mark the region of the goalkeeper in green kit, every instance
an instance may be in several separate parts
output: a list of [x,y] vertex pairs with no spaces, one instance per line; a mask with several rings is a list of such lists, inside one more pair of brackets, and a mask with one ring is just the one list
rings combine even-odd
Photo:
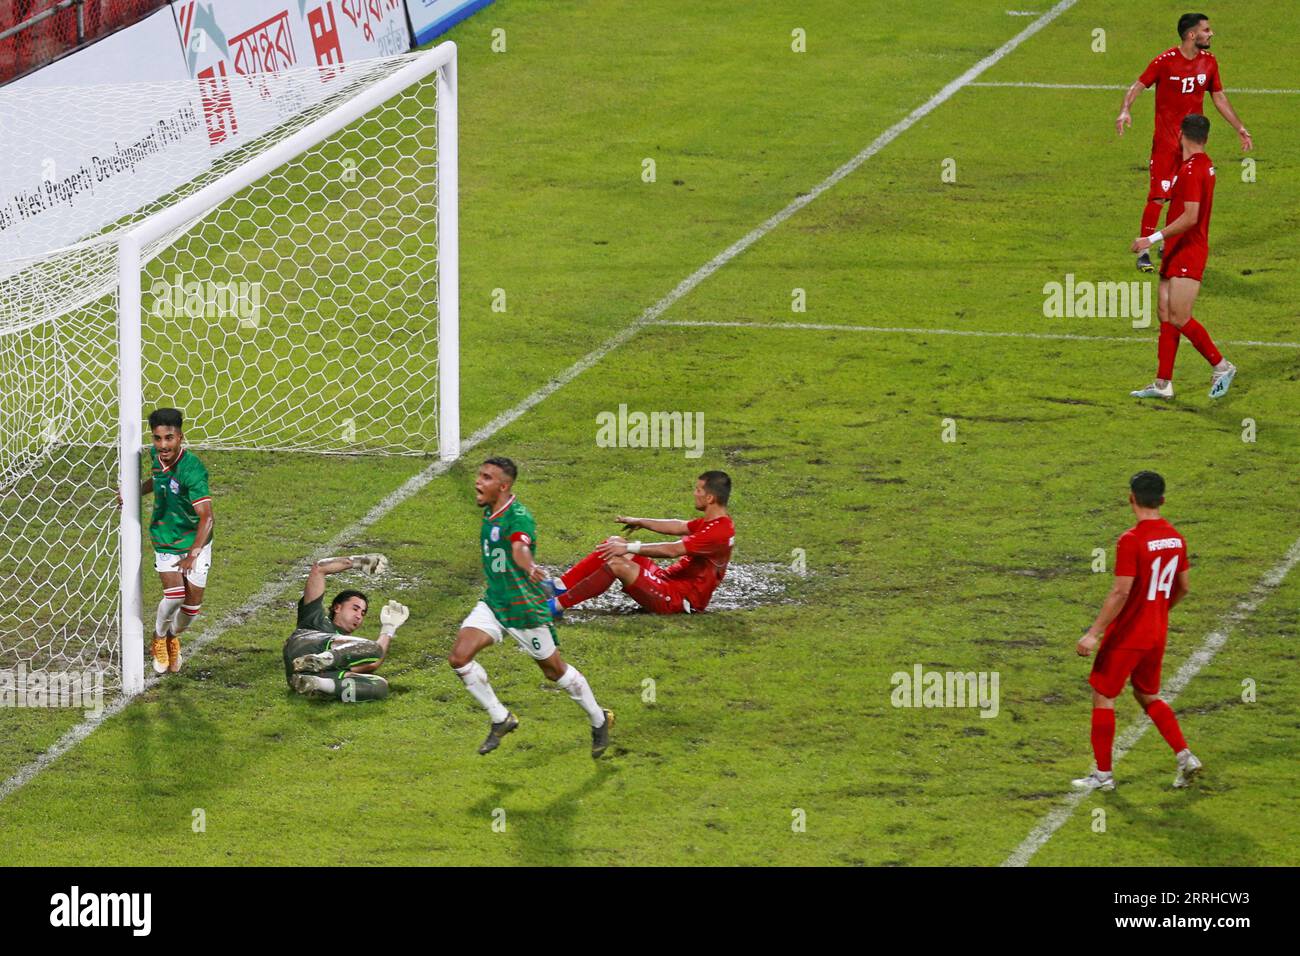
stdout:
[[297,606],[297,627],[284,645],[283,652],[286,680],[295,692],[308,696],[352,702],[385,699],[388,695],[388,682],[374,673],[383,663],[396,630],[409,617],[409,609],[396,601],[390,601],[380,610],[381,628],[377,642],[351,636],[363,625],[369,606],[369,597],[361,591],[349,589],[340,592],[333,598],[327,615],[323,605],[326,575],[354,569],[372,575],[382,573],[387,567],[387,558],[377,553],[346,557],[334,557],[315,562],[310,569],[303,595]]

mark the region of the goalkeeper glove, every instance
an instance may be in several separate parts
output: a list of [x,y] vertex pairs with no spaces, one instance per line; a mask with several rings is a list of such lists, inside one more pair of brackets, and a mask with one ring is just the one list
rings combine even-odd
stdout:
[[370,575],[383,573],[388,565],[388,558],[381,554],[365,554],[350,556],[354,569],[362,571]]
[[404,605],[394,600],[390,600],[383,607],[380,614],[381,624],[380,636],[392,637],[399,626],[406,622],[409,616],[409,609]]

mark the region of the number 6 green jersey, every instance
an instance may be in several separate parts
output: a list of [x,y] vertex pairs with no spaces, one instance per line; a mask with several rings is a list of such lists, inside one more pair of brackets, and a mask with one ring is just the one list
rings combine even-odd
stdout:
[[485,507],[481,531],[482,560],[486,581],[486,589],[483,600],[504,626],[523,629],[549,625],[552,620],[545,593],[540,585],[533,583],[513,559],[513,541],[524,541],[536,555],[535,520],[528,510],[512,496],[503,507],[493,513],[491,506]]

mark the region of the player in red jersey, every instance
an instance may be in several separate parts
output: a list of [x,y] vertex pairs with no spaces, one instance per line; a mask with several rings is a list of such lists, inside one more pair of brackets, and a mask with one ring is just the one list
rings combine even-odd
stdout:
[[1158,510],[1164,499],[1165,481],[1155,472],[1143,471],[1131,477],[1129,501],[1138,523],[1118,538],[1114,584],[1092,626],[1075,645],[1078,654],[1086,658],[1102,641],[1089,678],[1093,691],[1091,738],[1097,769],[1087,777],[1072,781],[1078,788],[1113,790],[1112,749],[1115,732],[1115,701],[1127,683],[1131,680],[1134,696],[1176,754],[1178,772],[1173,786],[1185,787],[1203,766],[1188,748],[1172,709],[1159,697],[1161,667],[1165,650],[1169,610],[1188,593],[1188,563],[1186,541]]
[[1184,161],[1172,183],[1169,222],[1164,231],[1134,240],[1132,248],[1139,252],[1162,238],[1166,241],[1158,293],[1159,332],[1158,347],[1158,367],[1155,382],[1130,394],[1136,398],[1173,398],[1172,375],[1180,337],[1185,335],[1212,367],[1211,398],[1219,398],[1226,394],[1237,372],[1236,367],[1222,356],[1207,331],[1192,315],[1208,255],[1208,237],[1215,181],[1215,167],[1204,150],[1210,123],[1203,115],[1193,114],[1184,118],[1181,125],[1180,140]]
[[[1175,174],[1182,162],[1178,139],[1179,125],[1186,115],[1203,112],[1203,94],[1208,90],[1217,109],[1238,133],[1243,151],[1254,148],[1251,136],[1233,110],[1223,89],[1216,59],[1209,51],[1213,34],[1206,14],[1189,13],[1180,17],[1177,28],[1180,44],[1157,56],[1126,93],[1115,125],[1120,136],[1132,122],[1130,108],[1142,90],[1155,84],[1155,127],[1149,164],[1150,186],[1141,221],[1140,235],[1146,237],[1157,231],[1162,205],[1169,200]],[[1139,250],[1137,268],[1144,273],[1154,271],[1148,251]]]
[[[732,482],[724,471],[707,471],[698,477],[694,491],[694,508],[704,516],[690,521],[618,517],[628,530],[641,528],[661,534],[681,536],[675,542],[645,543],[612,536],[571,568],[557,581],[549,581],[552,613],[558,618],[565,610],[606,591],[616,579],[622,582],[624,593],[655,614],[694,613],[704,611],[717,585],[724,579],[734,542],[735,529],[726,507]],[[663,568],[651,558],[680,558],[674,564]]]

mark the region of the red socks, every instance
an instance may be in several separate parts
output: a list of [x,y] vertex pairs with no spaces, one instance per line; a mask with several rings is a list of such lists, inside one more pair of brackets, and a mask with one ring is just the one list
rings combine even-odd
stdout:
[[556,599],[560,606],[566,609],[606,591],[616,580],[615,576],[606,566],[603,558],[595,551],[582,559],[560,578],[568,589],[558,595]]
[[1147,201],[1142,214],[1140,236],[1145,237],[1156,231],[1158,226],[1163,204],[1157,201]]
[[1112,751],[1115,732],[1115,713],[1113,708],[1094,708],[1092,712],[1091,741],[1098,771],[1103,773],[1112,771]]
[[[1153,722],[1161,734],[1176,754],[1188,748],[1174,713],[1167,703],[1161,700],[1156,700],[1146,711],[1147,715]],[[1094,721],[1096,712],[1094,710]]]
[[1157,379],[1168,381],[1172,379],[1176,355],[1180,339],[1180,330],[1171,322],[1161,322],[1159,331],[1158,352],[1158,364]]
[[[1114,709],[1093,707],[1091,724],[1091,742],[1098,771],[1104,773],[1112,771],[1112,751],[1116,725]],[[1163,737],[1176,754],[1188,748],[1173,710],[1164,701],[1156,700],[1145,712],[1153,722]]]
[[1197,350],[1212,366],[1219,364],[1222,360],[1222,355],[1215,346],[1209,334],[1195,318],[1190,318],[1184,325],[1181,330]]
[[593,551],[577,563],[561,576],[561,580],[566,588],[572,588],[592,573],[604,566],[604,562],[599,553]]

